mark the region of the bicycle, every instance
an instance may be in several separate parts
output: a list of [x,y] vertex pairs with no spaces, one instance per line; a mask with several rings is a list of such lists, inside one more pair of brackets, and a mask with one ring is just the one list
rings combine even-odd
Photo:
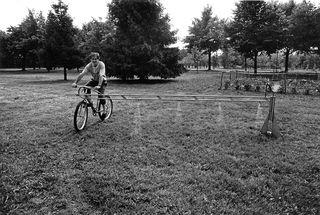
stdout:
[[[113,103],[111,98],[107,95],[103,95],[103,98],[98,98],[98,96],[102,94],[98,91],[93,88],[86,86],[80,86],[78,90],[78,92],[77,96],[78,96],[83,99],[83,100],[78,103],[75,110],[74,115],[74,126],[76,130],[76,131],[80,131],[84,129],[87,123],[88,117],[88,110],[90,106],[92,111],[93,116],[94,116],[98,115],[101,121],[104,121],[105,119],[109,119],[113,111]],[[104,108],[100,101],[101,99],[105,99],[106,103],[105,101]],[[96,100],[95,106],[91,98],[95,96],[97,101]],[[88,90],[92,90],[91,94],[86,93]],[[93,91],[94,94],[92,94]]]

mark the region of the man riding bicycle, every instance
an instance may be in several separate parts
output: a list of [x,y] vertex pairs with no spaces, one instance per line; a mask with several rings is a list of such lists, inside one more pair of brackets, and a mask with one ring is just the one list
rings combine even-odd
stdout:
[[[94,89],[98,91],[103,95],[107,86],[107,81],[105,69],[105,65],[101,60],[100,62],[100,57],[99,53],[95,52],[91,52],[90,56],[89,57],[91,61],[78,76],[75,81],[72,85],[72,87],[76,88],[77,87],[77,83],[82,79],[84,75],[88,74],[92,74],[92,79],[88,82],[84,86],[94,87]],[[106,103],[105,99],[101,99],[104,97],[100,95],[97,97],[99,98],[105,112],[105,106],[104,104]],[[90,94],[92,92],[89,90],[87,90],[86,94]]]

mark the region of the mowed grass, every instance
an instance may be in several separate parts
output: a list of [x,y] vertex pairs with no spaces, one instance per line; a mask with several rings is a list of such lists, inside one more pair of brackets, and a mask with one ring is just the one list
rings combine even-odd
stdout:
[[[320,214],[320,96],[288,95],[277,95],[275,113],[283,136],[277,139],[262,135],[259,131],[268,113],[268,103],[244,103],[133,101],[114,101],[114,112],[110,119],[102,122],[90,113],[88,124],[84,131],[76,133],[73,126],[73,115],[76,104],[80,101],[71,85],[77,74],[74,70],[68,72],[68,81],[63,81],[62,71],[48,73],[43,71],[32,71],[25,72],[0,72],[0,138],[0,214]],[[220,71],[214,71],[191,71],[174,80],[160,80],[152,79],[145,83],[134,81],[123,82],[113,79],[109,81],[108,94],[196,94],[260,95],[264,96],[263,92],[251,92],[218,90],[220,83]],[[86,77],[83,83],[90,78]]]

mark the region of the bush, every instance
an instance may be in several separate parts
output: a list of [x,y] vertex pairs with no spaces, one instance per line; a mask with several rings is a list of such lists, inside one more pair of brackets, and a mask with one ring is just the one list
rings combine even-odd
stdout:
[[[240,90],[260,92],[262,88],[263,89],[268,92],[280,93],[284,93],[284,85],[285,81],[277,81],[273,82],[266,78],[237,78],[232,82],[231,83],[229,79],[224,82],[224,87],[226,90],[230,88],[230,86],[234,87],[235,90]],[[320,93],[320,83],[316,82],[317,81],[302,79],[303,80],[293,79],[291,80],[287,80],[287,82],[286,91],[291,93],[294,94],[302,93],[306,95],[316,95]]]

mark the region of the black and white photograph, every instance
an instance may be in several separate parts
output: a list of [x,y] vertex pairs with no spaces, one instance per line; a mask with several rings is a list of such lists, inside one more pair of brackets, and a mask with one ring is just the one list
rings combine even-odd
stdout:
[[0,2],[0,215],[320,215],[320,0],[93,0],[89,1],[69,0],[12,0]]

